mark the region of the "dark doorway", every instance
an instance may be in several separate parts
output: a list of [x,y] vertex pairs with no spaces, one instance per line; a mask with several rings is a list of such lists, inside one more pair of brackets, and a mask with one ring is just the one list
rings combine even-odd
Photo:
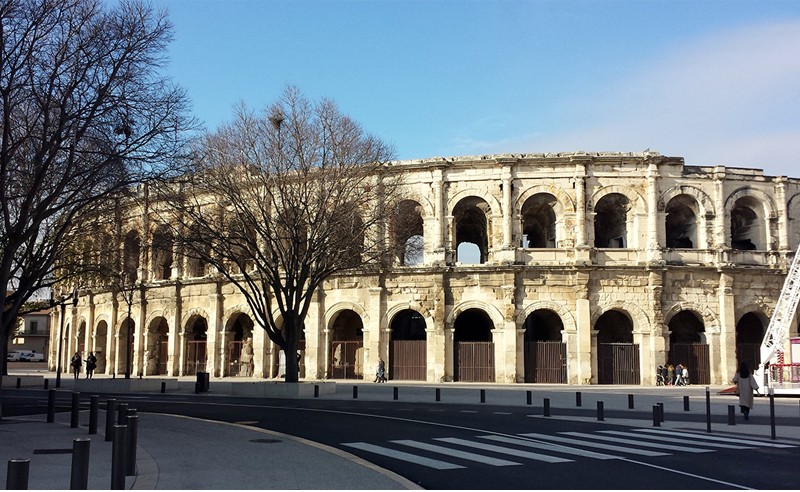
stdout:
[[600,316],[595,326],[598,331],[597,339],[598,345],[598,384],[641,384],[640,367],[640,354],[638,344],[633,344],[633,326],[629,317],[620,311],[612,310]]
[[427,370],[427,357],[426,324],[422,315],[414,310],[406,309],[397,314],[391,322],[391,338],[389,358],[389,379],[398,380],[413,380],[422,381],[426,380]]
[[557,313],[550,310],[543,309],[535,311],[528,316],[524,324],[524,374],[525,382],[536,383],[553,383],[558,384],[567,383],[566,344],[561,341],[561,334],[563,323]]
[[494,365],[494,348],[491,331],[493,327],[493,323],[486,313],[478,309],[468,309],[457,317],[454,324],[454,381],[489,382],[495,382]]

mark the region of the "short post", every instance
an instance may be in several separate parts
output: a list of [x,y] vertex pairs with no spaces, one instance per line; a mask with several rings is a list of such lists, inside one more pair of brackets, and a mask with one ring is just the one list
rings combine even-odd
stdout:
[[486,400],[485,395],[485,389],[481,389],[480,392],[480,401],[481,403],[485,403]]
[[71,421],[70,428],[77,428],[79,425],[80,399],[80,392],[72,392],[71,411]]
[[125,458],[126,444],[125,442],[127,427],[123,425],[114,425],[113,432],[112,458],[111,479],[111,484],[110,489],[117,490],[121,490],[125,489],[125,474],[126,462]]
[[526,403],[527,405],[531,405],[532,403],[532,393],[529,389],[527,392],[526,390]]
[[600,421],[604,421],[604,402],[602,401],[597,401],[597,420]]
[[774,388],[770,386],[769,390],[770,408],[770,417],[771,435],[771,439],[774,440],[776,439],[775,413],[774,398]]
[[84,490],[88,489],[89,462],[91,438],[74,438],[73,442],[71,475],[70,482],[70,490]]
[[53,423],[55,418],[55,406],[56,390],[51,388],[48,392],[47,415],[47,423]]
[[735,406],[733,405],[728,405],[728,425],[731,426],[736,425],[735,422]]
[[440,388],[436,388],[435,391],[435,401],[438,402],[441,400],[441,392]]
[[352,394],[353,399],[357,399],[358,397],[358,386],[354,384]]
[[106,414],[105,437],[106,442],[113,440],[114,424],[114,415],[116,408],[116,399],[112,398],[108,398],[106,406]]
[[684,412],[685,411],[690,411],[690,403],[689,396],[687,395],[683,397]]
[[394,388],[393,386],[393,400],[398,400],[399,396],[399,388],[395,386]]
[[125,455],[126,459],[125,474],[127,476],[131,476],[135,475],[136,469],[136,464],[138,437],[138,415],[129,415],[127,417],[127,422],[126,443],[127,447]]
[[576,406],[578,407],[582,406],[582,402],[581,393],[579,390],[577,393],[576,391]]
[[16,389],[20,389],[21,387],[21,377],[17,377],[16,380]]
[[161,383],[161,392],[162,394],[166,393],[166,383],[167,382],[163,381]]
[[634,395],[632,394],[628,394],[628,408],[630,409],[634,409]]
[[6,490],[28,490],[28,483],[30,463],[30,459],[9,459],[7,467],[7,471]]
[[706,387],[705,391],[706,399],[706,422],[707,432],[711,433],[711,415],[710,392],[710,388]]
[[665,421],[664,408],[664,403],[662,402],[658,402],[659,410],[659,414],[661,422],[663,422]]
[[44,389],[47,390],[48,390],[49,386],[49,379],[44,379]]
[[660,414],[659,416],[660,411],[660,407],[656,404],[654,404],[652,408],[652,414],[653,426],[656,427],[660,427],[661,421]]
[[123,402],[117,404],[117,425],[124,425],[126,424],[128,404]]
[[318,398],[319,396],[319,385],[315,384],[314,387],[314,398]]
[[89,434],[97,434],[98,418],[99,395],[90,395],[90,404],[89,427]]
[[544,416],[548,418],[551,414],[550,413],[550,398],[544,398],[544,404],[543,402],[544,408]]

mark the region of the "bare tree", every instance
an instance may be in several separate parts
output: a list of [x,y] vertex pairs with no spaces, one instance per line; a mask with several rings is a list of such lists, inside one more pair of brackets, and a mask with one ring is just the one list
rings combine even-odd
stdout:
[[233,122],[206,138],[191,180],[186,184],[179,199],[163,197],[181,205],[173,218],[164,222],[182,225],[173,236],[187,239],[182,244],[184,256],[201,259],[239,289],[250,307],[258,325],[264,328],[269,338],[286,353],[286,382],[296,382],[298,378],[297,344],[315,292],[331,275],[355,268],[362,269],[381,268],[391,250],[386,246],[384,224],[398,185],[398,178],[387,162],[393,156],[392,148],[366,132],[328,100],[313,103],[304,98],[296,88],[288,87],[277,101],[258,115],[241,107]]
[[123,0],[109,8],[102,0],[0,0],[0,109],[0,297],[4,309],[0,315],[0,353],[5,354],[10,333],[20,308],[33,292],[82,272],[64,268],[55,270],[55,259],[77,250],[82,239],[74,224],[86,217],[103,215],[97,208],[139,183],[173,173],[185,151],[184,131],[193,129],[194,123],[187,115],[186,95],[160,73],[172,28],[165,15],[136,0]]

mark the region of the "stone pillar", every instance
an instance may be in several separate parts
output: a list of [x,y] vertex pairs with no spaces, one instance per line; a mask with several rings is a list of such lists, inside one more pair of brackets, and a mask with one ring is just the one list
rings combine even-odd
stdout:
[[[516,383],[525,383],[525,344],[524,339],[525,329],[517,327],[515,328],[516,362],[516,366],[515,370],[516,374]],[[567,350],[568,355],[570,352],[570,347],[568,343]],[[571,384],[575,384],[571,381],[567,381]],[[569,368],[569,359],[567,362]]]
[[651,270],[648,273],[648,288],[652,310],[649,317],[652,321],[652,326],[648,328],[640,326],[639,330],[647,333],[648,345],[639,345],[642,353],[640,361],[641,365],[642,383],[646,385],[655,385],[655,370],[657,365],[666,361],[666,346],[669,337],[663,335],[669,330],[664,323],[664,317],[662,309],[663,281],[663,271]]
[[437,331],[430,322],[433,320],[425,320],[428,325],[425,330],[426,334],[426,382],[439,382],[444,372],[443,356],[444,352],[441,350],[437,351],[437,348],[443,348],[442,336],[437,335]]
[[587,242],[586,225],[586,211],[587,207],[586,186],[585,178],[586,174],[585,163],[580,161],[575,161],[575,167],[574,182],[575,196],[576,218],[575,243],[577,247],[584,247],[588,246]]
[[144,375],[144,344],[147,327],[145,326],[147,314],[147,309],[146,290],[142,288],[136,293],[140,297],[138,314],[134,334],[134,342],[133,359],[131,377]]
[[206,372],[216,377],[221,377],[221,352],[223,343],[221,339],[223,329],[222,318],[224,311],[224,298],[221,293],[221,286],[217,282],[215,294],[209,296],[212,302],[208,320],[206,356],[207,362]]
[[[589,298],[588,285],[590,277],[589,273],[579,272],[576,275],[576,315],[577,335],[576,352],[574,358],[578,384],[590,384],[596,381],[596,377],[593,373],[593,341],[591,321],[591,308]],[[573,358],[570,358],[572,363]]]
[[90,292],[86,295],[88,315],[87,316],[86,341],[86,345],[87,349],[84,353],[84,359],[89,356],[89,352],[96,352],[95,343],[95,307],[93,294]]
[[506,356],[506,343],[505,330],[502,328],[496,328],[491,330],[492,340],[494,344],[494,356],[495,360],[494,375],[494,382],[501,383],[507,382],[506,378],[508,371]]
[[117,341],[119,332],[118,328],[119,305],[115,294],[111,302],[111,314],[107,327],[105,361],[105,374],[110,375],[115,374],[116,372],[118,362],[117,357]]
[[454,363],[454,327],[452,323],[446,323],[444,330],[444,373],[440,379],[440,381],[453,381],[454,379],[455,368]]
[[727,241],[726,234],[727,226],[725,222],[726,219],[724,186],[725,174],[725,166],[716,166],[714,172],[714,206],[716,210],[716,215],[714,223],[714,247],[719,252],[725,250]]
[[[386,326],[382,326],[382,322],[385,314],[383,299],[383,295],[384,291],[383,287],[369,287],[369,298],[368,311],[370,314],[368,323],[364,328],[364,352],[363,369],[364,379],[368,380],[378,364],[378,357],[383,355],[382,346],[381,333]],[[383,360],[388,363],[388,356]]]
[[434,235],[432,243],[435,251],[441,251],[444,246],[443,242],[445,234],[444,225],[445,227],[445,209],[443,187],[443,173],[441,169],[436,169],[434,173],[433,181],[431,185],[434,197]]
[[658,166],[651,162],[648,167],[647,176],[647,205],[648,209],[647,220],[647,257],[649,262],[660,262],[662,257],[658,239],[659,226],[660,220],[660,214],[658,210],[657,195],[658,197]]
[[723,382],[729,381],[736,369],[736,326],[735,297],[733,293],[733,276],[726,272],[720,272],[720,276],[718,293],[720,314],[720,332],[718,344],[720,354],[718,364],[714,364],[712,359],[711,373],[711,380]]
[[785,251],[789,250],[789,236],[788,213],[786,197],[786,177],[781,176],[776,178],[775,183],[775,198],[777,210],[777,217],[778,229],[777,233],[778,239],[778,250]]
[[321,360],[324,360],[324,354],[322,350],[324,343],[322,339],[324,335],[324,321],[320,319],[321,315],[320,292],[319,288],[314,293],[307,316],[306,331],[305,337],[306,343],[306,379],[322,379],[324,375],[321,364]]
[[175,307],[170,325],[168,336],[167,353],[168,351],[167,372],[167,376],[177,376],[179,374],[179,363],[181,346],[180,342],[181,338],[179,334],[183,332],[184,327],[181,326],[183,300],[182,299],[182,291],[180,282],[175,284]]
[[326,328],[323,332],[324,333],[323,358],[322,362],[323,366],[322,370],[324,379],[330,379],[330,348],[331,336],[332,330]]
[[502,171],[502,180],[501,184],[502,190],[502,230],[503,234],[502,249],[509,249],[512,245],[512,226],[514,213],[512,201],[512,193],[513,189],[512,178],[512,168],[510,164],[503,164]]

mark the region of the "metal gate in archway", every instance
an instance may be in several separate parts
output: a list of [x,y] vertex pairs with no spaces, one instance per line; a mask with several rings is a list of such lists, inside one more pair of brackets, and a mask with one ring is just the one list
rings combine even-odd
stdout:
[[393,380],[402,380],[425,381],[427,372],[427,342],[424,340],[393,340],[390,345],[390,357],[389,378]]
[[457,358],[455,366],[456,368],[455,380],[469,382],[495,382],[494,357],[494,342],[457,342],[457,350],[455,351]]
[[598,346],[598,384],[616,384],[637,385],[641,384],[639,345],[631,343],[600,343]]
[[184,375],[188,376],[195,375],[199,372],[205,372],[206,368],[206,343],[205,339],[200,341],[187,341],[187,348]]
[[558,341],[539,341],[525,343],[525,361],[524,366],[526,383],[540,383],[561,384],[567,382],[567,371],[566,344]]
[[333,379],[363,379],[362,359],[363,341],[331,341],[330,366],[329,378]]
[[677,344],[671,345],[669,355],[669,362],[674,365],[682,364],[688,371],[690,384],[710,384],[710,369],[709,346],[703,343],[691,343]]

